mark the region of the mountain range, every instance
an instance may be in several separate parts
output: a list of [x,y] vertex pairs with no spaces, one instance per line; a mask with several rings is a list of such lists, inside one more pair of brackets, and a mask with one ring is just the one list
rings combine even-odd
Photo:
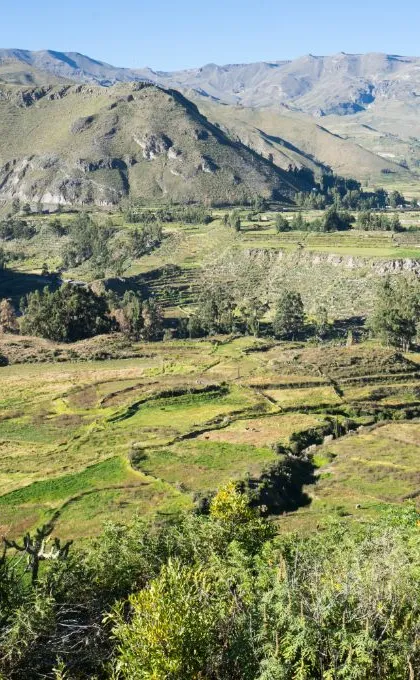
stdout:
[[0,51],[0,71],[2,79],[16,78],[16,64],[20,64],[22,82],[33,82],[35,71],[51,74],[55,77],[110,86],[117,82],[148,81],[167,87],[192,91],[221,102],[261,108],[276,105],[286,105],[295,110],[303,111],[320,117],[333,114],[343,115],[361,112],[376,102],[403,100],[411,103],[415,106],[420,104],[420,58],[372,53],[359,55],[341,53],[331,56],[320,56],[308,55],[292,61],[281,61],[219,66],[211,63],[200,68],[171,72],[155,71],[149,68],[140,69],[118,68],[77,53],[65,53],[50,51],[4,50]]
[[[10,163],[15,166],[31,156],[56,155],[64,178],[74,181],[74,163],[117,174],[117,167],[104,167],[130,156],[137,160],[124,170],[114,188],[118,197],[132,189],[142,190],[147,198],[163,193],[187,201],[194,195],[207,200],[224,199],[220,188],[235,201],[250,193],[289,195],[297,187],[291,187],[288,175],[282,172],[290,165],[309,167],[316,172],[330,168],[339,174],[356,177],[368,185],[378,185],[387,180],[416,182],[420,172],[420,58],[380,54],[318,56],[308,55],[296,60],[220,66],[209,64],[200,68],[169,72],[140,69],[118,68],[77,53],[9,49],[0,51],[0,166],[0,195],[11,191],[17,176],[3,169]],[[166,135],[171,142],[164,154],[184,153],[182,172],[175,165],[181,166],[180,156],[167,158],[164,170],[158,163],[147,165],[148,180],[133,178],[143,176],[144,148],[137,163],[139,144],[133,139]],[[190,142],[188,153],[183,138],[178,138],[179,119],[173,120],[169,111],[178,112],[180,107],[191,123],[191,130],[204,126],[213,145],[211,150],[192,133],[194,153]],[[19,190],[33,199],[39,195],[39,160],[36,170],[25,169],[26,185],[19,180]],[[82,116],[95,119],[79,136],[68,137],[72,125]],[[106,144],[100,128],[104,120],[118,117],[113,135],[108,136]],[[80,196],[93,193],[95,202],[101,201],[101,192],[94,184],[76,191]],[[43,193],[56,197],[61,193],[47,181]],[[55,119],[58,110],[69,123],[58,130]],[[164,100],[165,121],[153,106],[160,106]],[[49,129],[51,122],[55,133],[44,137],[41,128]],[[149,83],[159,87],[136,89],[138,83]],[[107,114],[101,107],[105,102],[115,107]],[[16,130],[25,132],[24,138],[16,141]],[[132,97],[135,105],[127,106],[127,97]]]

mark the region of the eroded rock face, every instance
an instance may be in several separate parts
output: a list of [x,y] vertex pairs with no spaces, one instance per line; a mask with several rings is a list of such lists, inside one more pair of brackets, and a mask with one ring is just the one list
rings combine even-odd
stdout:
[[134,135],[134,139],[139,146],[143,149],[143,156],[148,160],[152,160],[158,156],[167,153],[169,149],[173,146],[172,140],[163,133],[154,134],[152,133],[145,134],[140,138]]
[[[297,261],[301,262],[306,265],[329,265],[342,268],[371,270],[374,274],[383,275],[404,272],[408,272],[420,277],[420,260],[405,258],[385,260],[379,260],[350,256],[345,256],[334,254],[312,253],[301,249],[299,252],[295,254]],[[268,262],[287,259],[289,255],[288,251],[282,250],[277,252],[269,251],[259,248],[253,248],[246,251],[251,255],[260,255],[266,258]]]
[[84,173],[93,172],[102,169],[110,170],[112,169],[116,169],[124,171],[127,169],[127,165],[125,161],[119,158],[111,157],[105,157],[107,158],[102,158],[96,161],[90,161],[86,159],[77,159],[75,164],[75,168],[82,171]]
[[[91,161],[80,159],[71,164],[52,154],[39,156],[32,156],[27,158],[13,159],[0,168],[0,196],[10,201],[16,198],[26,202],[41,202],[46,205],[96,204],[110,207],[117,204],[128,191],[126,176],[127,165],[122,159],[114,158],[103,158],[96,161]],[[122,179],[121,188],[115,188],[105,179],[101,181],[92,174],[98,170],[118,170]]]

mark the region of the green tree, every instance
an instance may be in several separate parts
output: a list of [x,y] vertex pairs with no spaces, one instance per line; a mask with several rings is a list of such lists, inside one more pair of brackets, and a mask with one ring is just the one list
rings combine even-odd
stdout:
[[291,222],[291,226],[293,230],[301,231],[302,230],[306,230],[307,226],[301,212],[298,212],[293,218]]
[[407,351],[416,335],[417,331],[417,326],[420,320],[420,282],[414,277],[400,276],[393,280],[386,278],[379,287],[374,311],[369,321],[369,326],[375,336],[381,339],[384,344],[400,348]]
[[163,331],[163,317],[162,312],[157,302],[151,298],[150,298],[144,302],[142,307],[143,327],[142,336],[145,341],[156,341],[162,339]]
[[234,231],[239,232],[241,229],[241,222],[240,215],[238,211],[232,211],[229,216],[229,225]]
[[316,334],[319,339],[323,339],[327,335],[329,327],[328,316],[328,312],[327,308],[323,305],[322,305],[317,308],[315,322]]
[[8,260],[8,257],[6,252],[4,249],[0,247],[0,272],[5,269],[6,269],[6,265]]
[[273,329],[275,337],[282,339],[293,339],[302,332],[304,325],[304,308],[302,299],[299,293],[292,291],[284,291],[277,302],[273,324]]
[[351,214],[346,212],[342,212],[338,211],[336,207],[332,205],[326,212],[324,216],[324,231],[329,232],[335,231],[346,230],[350,228],[352,223],[354,219]]
[[261,196],[257,196],[254,200],[253,205],[254,210],[258,212],[263,212],[267,210],[267,202],[265,198]]
[[69,226],[69,240],[63,248],[63,263],[66,268],[76,267],[87,261],[98,276],[103,276],[107,268],[112,265],[112,251],[109,246],[109,242],[114,232],[113,228],[98,225],[91,217],[88,213],[80,213],[72,222]]
[[287,219],[281,213],[277,213],[275,221],[275,226],[277,234],[278,233],[287,232],[291,230],[291,225]]
[[121,304],[112,312],[122,332],[132,339],[137,340],[141,338],[144,327],[143,308],[141,297],[133,291],[125,291]]
[[13,333],[17,332],[19,328],[14,307],[9,299],[4,299],[0,301],[0,332],[7,333]]
[[246,332],[256,337],[259,336],[261,321],[268,308],[268,305],[263,302],[257,295],[247,295],[241,302],[239,309],[241,316],[246,328]]
[[388,198],[389,202],[389,205],[394,209],[405,205],[405,201],[404,197],[399,191],[395,190],[390,193]]
[[219,333],[231,333],[234,327],[234,318],[235,304],[232,293],[229,291],[229,287],[219,284],[207,288],[203,290],[199,298],[196,319],[199,320],[200,325],[204,332],[208,334]]
[[217,646],[217,633],[223,621],[227,617],[232,596],[220,580],[201,568],[182,565],[179,561],[171,560],[163,567],[159,577],[152,581],[147,588],[130,597],[131,616],[128,624],[124,615],[124,606],[117,608],[109,618],[113,624],[113,635],[117,642],[119,651],[117,666],[120,677],[130,680],[155,680],[167,678],[174,680],[197,680],[202,674]]
[[98,334],[108,332],[112,326],[105,299],[94,294],[90,289],[80,286],[69,284],[65,284],[55,291],[46,288],[42,291],[36,291],[28,295],[23,306],[25,311],[22,323],[22,332],[27,334],[34,335],[61,342],[72,342]]

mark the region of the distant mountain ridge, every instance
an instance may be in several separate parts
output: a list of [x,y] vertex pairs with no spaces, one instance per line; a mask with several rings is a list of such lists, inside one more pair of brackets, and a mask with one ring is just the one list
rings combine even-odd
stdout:
[[171,72],[155,71],[150,68],[137,69],[119,68],[77,53],[46,50],[37,52],[17,49],[2,49],[0,53],[0,74],[7,71],[7,64],[15,62],[57,77],[107,86],[120,82],[144,80],[179,89],[195,90],[199,94],[227,103],[239,103],[246,106],[261,107],[285,104],[295,109],[318,115],[347,114],[360,112],[377,100],[402,100],[418,104],[420,99],[420,57],[410,57],[377,53],[360,54],[349,54],[341,53],[330,56],[308,55],[294,60],[224,65],[208,64],[203,67]]

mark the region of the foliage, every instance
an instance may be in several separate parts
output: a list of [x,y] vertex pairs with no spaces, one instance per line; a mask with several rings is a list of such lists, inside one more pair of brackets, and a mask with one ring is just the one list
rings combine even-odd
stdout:
[[[352,178],[346,178],[327,172],[322,175],[320,181],[316,183],[313,174],[309,169],[305,168],[307,177],[308,190],[297,193],[296,200],[297,205],[309,209],[323,209],[329,205],[333,205],[336,209],[355,210],[381,210],[387,206],[396,207],[405,205],[405,198],[398,192],[393,192],[388,196],[384,189],[378,189],[372,192],[363,191],[360,182]],[[312,174],[312,182],[308,177]],[[297,169],[292,169],[295,175]]]
[[260,518],[238,486],[232,482],[220,490],[211,503],[210,516],[190,515],[149,527],[137,518],[129,526],[108,525],[95,543],[67,551],[60,560],[43,560],[36,583],[29,582],[11,546],[0,560],[0,672],[10,679],[44,677],[123,678],[151,680],[155,678],[241,680],[324,680],[328,678],[353,678],[361,680],[396,680],[413,677],[420,662],[419,515],[412,504],[384,511],[375,523],[353,524],[332,521],[310,536],[276,536],[275,524]]
[[69,284],[65,284],[55,291],[46,288],[42,291],[36,291],[28,295],[24,303],[24,317],[22,323],[22,332],[61,342],[72,342],[110,331],[112,325],[105,299],[96,295],[86,287]]
[[291,230],[292,230],[292,226],[287,218],[286,218],[280,213],[279,212],[276,216],[275,223],[276,232],[279,233],[287,232]]
[[113,315],[121,331],[127,336],[136,340],[140,339],[144,326],[144,321],[142,313],[142,301],[140,296],[133,291],[126,291],[120,303],[115,310],[113,308]]
[[276,230],[278,233],[288,231],[328,232],[341,231],[350,229],[354,219],[352,215],[344,211],[338,211],[335,206],[330,206],[321,219],[316,219],[311,221],[305,220],[301,212],[297,213],[290,222],[280,214],[276,218]]
[[[261,663],[261,680],[276,680],[280,678],[299,678],[306,680],[331,678],[353,678],[363,680],[395,680],[414,676],[420,653],[418,641],[419,625],[418,587],[415,583],[417,570],[407,553],[404,536],[385,528],[380,532],[371,529],[346,536],[342,528],[337,525],[324,535],[311,537],[305,544],[302,540],[290,544],[290,551],[283,552],[282,577],[278,577],[279,566],[272,570],[271,583],[261,600],[263,621],[261,645],[265,655]],[[416,549],[420,548],[417,536]]]
[[234,319],[235,303],[232,295],[227,286],[221,284],[210,288],[204,289],[199,299],[197,311],[190,321],[189,330],[192,337],[199,336],[203,334],[226,333],[232,332],[234,325]]
[[59,218],[55,217],[48,222],[48,227],[51,232],[56,236],[61,237],[68,234],[69,230],[68,226],[62,223]]
[[117,639],[119,653],[117,667],[118,676],[131,680],[140,679],[170,678],[181,680],[195,680],[209,664],[217,641],[217,630],[229,613],[232,597],[226,583],[199,567],[184,566],[177,561],[170,560],[162,569],[159,577],[150,583],[149,587],[130,597],[130,621],[126,622],[123,607],[119,607],[110,619],[113,624],[113,636]]
[[0,222],[0,239],[7,241],[9,240],[22,239],[31,239],[35,235],[36,231],[34,227],[24,220],[18,219],[8,219]]
[[15,310],[10,300],[4,299],[0,301],[0,332],[7,333],[15,333],[18,329],[18,324]]
[[163,237],[163,233],[161,225],[158,223],[145,224],[141,229],[136,228],[130,235],[130,252],[136,257],[140,257],[149,252],[160,245]]
[[277,303],[275,314],[273,321],[273,328],[275,336],[282,339],[293,339],[303,330],[304,324],[304,309],[302,299],[299,293],[285,290],[280,297]]
[[328,232],[335,231],[340,231],[349,229],[354,219],[350,213],[344,212],[340,212],[334,207],[330,207],[326,212],[324,216],[324,231]]
[[161,340],[163,331],[163,316],[160,308],[157,302],[154,299],[150,298],[143,302],[142,313],[144,326],[142,336],[145,341],[152,341]]
[[151,298],[143,301],[140,296],[133,291],[127,290],[122,299],[113,310],[112,314],[120,329],[125,335],[133,340],[137,340],[141,339],[146,341],[161,340],[163,333],[163,316],[160,308],[156,301]]
[[161,208],[154,210],[146,209],[136,205],[134,201],[131,206],[125,212],[125,220],[130,223],[148,225],[153,224],[179,222],[186,224],[209,224],[212,220],[211,214],[202,206],[184,206]]
[[233,229],[234,231],[239,232],[241,229],[241,223],[240,212],[236,210],[229,213],[227,213],[223,216],[223,221],[224,225],[229,227]]
[[63,250],[63,263],[66,268],[76,267],[80,265],[84,262],[89,261],[94,270],[100,273],[104,272],[110,265],[112,261],[112,254],[109,247],[109,241],[114,232],[113,228],[105,226],[101,227],[93,221],[88,213],[79,213],[69,226],[69,241],[65,246]]
[[375,308],[369,322],[372,332],[386,344],[407,350],[417,333],[417,327],[420,320],[420,284],[416,277],[401,276],[392,281],[387,277],[379,286]]
[[249,504],[247,497],[239,489],[237,484],[230,482],[218,492],[212,500],[210,506],[210,516],[220,521],[228,523],[235,522],[240,523],[250,521],[255,515]]
[[399,232],[403,231],[398,215],[394,214],[391,218],[384,214],[377,214],[370,211],[363,211],[358,216],[356,228],[367,231],[392,231]]

